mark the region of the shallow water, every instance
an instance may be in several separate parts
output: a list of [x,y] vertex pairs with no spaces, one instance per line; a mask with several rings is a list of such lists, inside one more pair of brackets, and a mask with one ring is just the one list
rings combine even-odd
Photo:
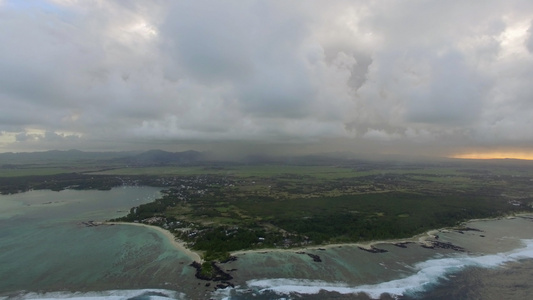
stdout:
[[89,228],[83,223],[92,220],[101,221],[123,215],[133,206],[152,201],[159,196],[159,189],[146,187],[140,188],[129,187],[114,189],[110,191],[33,191],[21,194],[0,197],[0,266],[0,294],[12,294],[22,290],[40,292],[63,291],[95,291],[111,289],[167,288],[180,289],[184,278],[194,277],[194,270],[186,265],[191,262],[184,254],[176,250],[164,235],[155,230],[134,226],[115,226],[103,225]]

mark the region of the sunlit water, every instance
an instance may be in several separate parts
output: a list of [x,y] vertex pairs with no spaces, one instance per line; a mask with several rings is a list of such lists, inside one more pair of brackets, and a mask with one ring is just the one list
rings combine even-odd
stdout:
[[83,222],[105,220],[124,215],[131,207],[151,201],[159,196],[159,189],[126,187],[105,191],[36,191],[0,197],[0,298],[27,299],[209,299],[392,299],[522,299],[533,291],[533,222],[526,218],[474,222],[468,225],[483,231],[451,232],[439,232],[440,239],[466,248],[468,253],[460,253],[449,250],[430,250],[411,243],[406,249],[386,244],[377,245],[389,252],[376,254],[365,252],[352,245],[305,251],[320,256],[323,262],[314,262],[308,255],[291,252],[268,251],[239,255],[238,260],[221,266],[231,274],[236,287],[215,291],[214,287],[194,278],[194,269],[188,265],[191,259],[178,250],[158,231],[143,227],[123,225],[88,227]]

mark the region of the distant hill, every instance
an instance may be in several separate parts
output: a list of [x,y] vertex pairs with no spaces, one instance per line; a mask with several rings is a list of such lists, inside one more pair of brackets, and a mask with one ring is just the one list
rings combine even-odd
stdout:
[[194,151],[176,152],[176,153],[159,150],[151,150],[144,152],[86,152],[78,150],[70,150],[66,151],[52,150],[53,151],[36,152],[6,153],[0,153],[0,165],[25,164],[39,164],[59,162],[94,161],[109,163],[116,163],[143,166],[148,165],[183,164],[189,164],[200,161],[205,156],[200,152]]
[[532,165],[533,161],[513,159],[502,159],[484,160],[441,158],[429,160],[425,158],[418,159],[394,157],[370,160],[356,156],[350,153],[326,153],[306,155],[270,155],[262,153],[246,154],[237,159],[220,156],[216,153],[192,151],[172,152],[155,149],[143,152],[135,151],[109,152],[88,152],[77,150],[69,150],[65,151],[55,150],[38,152],[0,153],[0,167],[8,167],[18,165],[43,164],[49,164],[71,162],[96,163],[103,165],[153,166],[172,165],[210,165],[223,163],[244,164],[277,164],[300,165],[348,165],[353,164],[359,166],[369,163],[375,168],[378,163],[397,163],[400,168],[405,163],[413,163],[417,164],[454,163],[459,167],[467,165],[479,165],[508,166],[519,167]]
[[177,164],[181,165],[186,164],[190,164],[201,161],[205,158],[204,154],[200,152],[196,151],[173,152],[169,152],[160,150],[150,150],[136,155],[131,156],[122,158],[115,160],[118,162],[134,165],[154,165]]
[[110,160],[133,155],[133,152],[86,152],[78,150],[69,150],[65,151],[55,150],[50,151],[36,152],[26,152],[14,153],[10,152],[6,153],[0,153],[0,164],[33,164],[67,161],[76,161],[99,160]]

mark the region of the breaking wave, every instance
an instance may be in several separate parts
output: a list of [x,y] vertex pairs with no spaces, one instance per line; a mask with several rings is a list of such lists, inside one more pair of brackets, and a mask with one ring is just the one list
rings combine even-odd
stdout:
[[144,289],[142,290],[115,290],[96,292],[76,292],[72,293],[68,292],[58,292],[36,293],[25,293],[23,292],[17,295],[13,295],[2,297],[0,295],[0,299],[33,300],[54,300],[58,299],[81,300],[104,300],[102,299],[111,300],[160,300],[185,299],[185,294],[174,291],[159,289]]
[[317,294],[321,291],[334,292],[345,294],[358,294],[363,293],[374,299],[379,299],[381,295],[388,294],[393,297],[397,297],[424,291],[436,284],[447,275],[458,272],[468,267],[494,268],[504,264],[522,259],[529,259],[533,258],[533,240],[522,240],[526,247],[507,252],[490,255],[474,256],[461,256],[444,258],[432,259],[414,265],[413,269],[416,273],[407,277],[376,284],[372,284],[356,286],[350,286],[345,283],[334,283],[317,280],[288,279],[284,278],[253,280],[247,281],[247,286],[258,293],[273,292],[279,295],[288,295],[293,293],[304,294]]

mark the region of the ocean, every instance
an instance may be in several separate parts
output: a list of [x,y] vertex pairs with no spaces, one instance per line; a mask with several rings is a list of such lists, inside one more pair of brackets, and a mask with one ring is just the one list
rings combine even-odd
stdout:
[[[450,243],[465,248],[464,252],[441,248],[427,249],[414,242],[401,247],[388,243],[374,245],[388,252],[378,253],[365,252],[354,245],[336,245],[312,249],[284,251],[268,250],[238,254],[236,260],[220,266],[234,277],[235,288],[215,289],[215,284],[195,279],[190,257],[175,247],[163,233],[147,227],[124,225],[109,225],[91,226],[90,221],[102,221],[127,214],[130,208],[157,199],[160,189],[147,187],[121,187],[106,191],[84,191],[66,190],[59,192],[43,190],[0,196],[0,299],[286,299],[526,299],[533,291],[533,219],[526,216],[507,219],[471,221],[466,225],[477,230],[441,230],[436,233],[442,243]],[[314,261],[312,256],[320,257],[320,262]]]

